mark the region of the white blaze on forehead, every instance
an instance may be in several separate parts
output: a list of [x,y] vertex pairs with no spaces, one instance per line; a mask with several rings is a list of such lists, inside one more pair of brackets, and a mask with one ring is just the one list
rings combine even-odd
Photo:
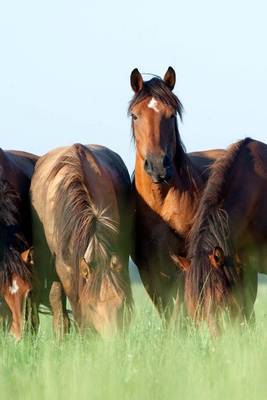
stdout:
[[156,112],[159,112],[158,103],[158,102],[153,96],[148,104],[148,107],[152,109]]
[[9,290],[11,294],[13,294],[17,293],[18,289],[19,291],[19,287],[15,278],[12,282],[12,286],[9,287]]

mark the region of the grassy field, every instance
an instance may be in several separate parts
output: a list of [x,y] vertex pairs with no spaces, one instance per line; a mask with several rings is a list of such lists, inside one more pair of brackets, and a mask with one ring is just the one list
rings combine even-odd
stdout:
[[51,331],[51,321],[49,317],[44,317],[39,335],[35,338],[27,337],[17,344],[8,336],[0,335],[1,352],[0,361],[0,399],[139,399],[224,399],[267,399],[267,286],[261,284],[256,306],[257,320],[256,328],[252,330],[245,328],[241,333],[229,328],[221,338],[211,339],[206,332],[198,332],[193,329],[189,332],[166,332],[162,327],[159,319],[142,289],[137,285],[133,285],[136,304],[136,312],[129,331],[126,335],[104,342],[93,337],[80,337],[74,332],[67,336],[63,342],[59,343],[54,340]]

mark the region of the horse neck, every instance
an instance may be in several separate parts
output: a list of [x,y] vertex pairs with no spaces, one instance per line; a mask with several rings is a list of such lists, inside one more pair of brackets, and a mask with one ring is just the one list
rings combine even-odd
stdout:
[[187,162],[187,168],[183,170],[174,165],[174,175],[169,184],[154,184],[150,176],[145,171],[143,165],[143,161],[137,153],[136,157],[135,172],[135,188],[138,194],[152,210],[163,218],[166,222],[170,224],[172,228],[182,234],[186,234],[191,226],[192,220],[197,208],[199,201],[200,193],[197,182],[200,182],[200,176],[198,170],[193,165],[185,153],[185,162]]
[[[118,221],[119,217],[117,198],[113,183],[112,176],[106,168],[102,166],[100,162],[96,159],[91,151],[87,151],[86,156],[86,168],[84,168],[84,172],[86,180],[86,187],[90,194],[91,199],[95,204],[104,208],[106,207],[112,215],[110,216],[114,219]],[[103,195],[103,186],[105,189],[105,195]]]

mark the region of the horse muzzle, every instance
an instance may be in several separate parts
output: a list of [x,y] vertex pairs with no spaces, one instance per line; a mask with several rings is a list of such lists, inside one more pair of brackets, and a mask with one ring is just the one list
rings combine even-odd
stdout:
[[153,183],[159,184],[160,183],[166,183],[172,178],[173,174],[173,169],[172,167],[170,158],[166,155],[162,156],[154,156],[150,155],[145,159],[144,164],[144,169],[148,175],[152,178]]

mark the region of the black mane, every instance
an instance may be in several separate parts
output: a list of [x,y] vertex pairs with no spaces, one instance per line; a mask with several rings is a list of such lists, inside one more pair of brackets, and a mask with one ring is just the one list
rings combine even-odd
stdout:
[[2,179],[0,182],[0,288],[10,284],[12,279],[12,275],[16,274],[27,282],[31,282],[31,273],[29,269],[22,259],[20,254],[29,247],[23,229],[23,224],[21,220],[21,214],[22,206],[20,196],[12,187],[8,182]]
[[[188,258],[191,259],[191,266],[187,274],[188,287],[192,298],[196,301],[201,301],[206,291],[209,291],[210,295],[214,295],[214,289],[219,281],[226,290],[234,284],[237,278],[237,274],[235,269],[231,267],[230,255],[233,254],[233,246],[231,240],[227,213],[223,208],[223,201],[227,195],[234,171],[238,157],[243,150],[252,139],[247,138],[238,142],[230,147],[225,155],[216,161],[211,167],[211,171],[209,179],[201,199],[198,210],[195,216],[193,225],[188,238]],[[229,264],[220,269],[211,268],[208,258],[208,254],[210,254],[217,245],[222,248]]]

